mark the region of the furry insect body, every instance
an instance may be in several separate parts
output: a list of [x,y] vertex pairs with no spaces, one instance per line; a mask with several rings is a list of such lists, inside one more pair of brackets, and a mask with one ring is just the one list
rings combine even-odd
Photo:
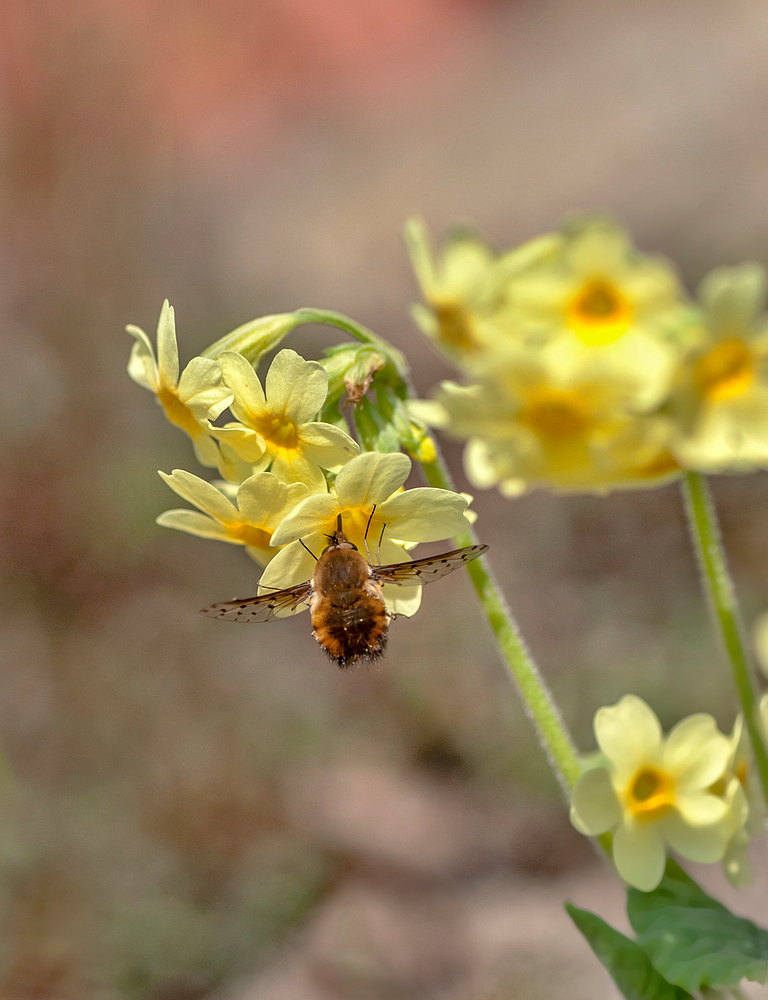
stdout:
[[214,605],[202,610],[201,614],[225,620],[240,622],[265,622],[295,612],[302,604],[310,606],[314,637],[332,660],[342,668],[351,666],[358,661],[371,662],[381,657],[385,649],[391,615],[387,612],[383,595],[383,584],[420,585],[439,579],[482,554],[487,549],[487,545],[475,545],[419,560],[381,566],[371,565],[339,529],[329,537],[330,543],[318,559],[312,578],[305,584],[243,600]]
[[371,662],[382,656],[386,643],[389,620],[382,594],[382,585],[374,579],[371,566],[351,543],[347,542],[342,533],[338,532],[332,537],[332,543],[319,558],[312,580],[312,596],[310,605],[314,637],[332,660],[342,667],[347,667],[359,660]]

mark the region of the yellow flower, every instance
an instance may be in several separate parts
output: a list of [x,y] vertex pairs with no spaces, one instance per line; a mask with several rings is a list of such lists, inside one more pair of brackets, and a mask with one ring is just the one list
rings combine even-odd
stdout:
[[157,360],[148,336],[138,327],[131,325],[126,328],[136,339],[128,365],[128,373],[138,384],[154,393],[170,422],[185,431],[192,440],[196,455],[201,464],[214,467],[218,464],[219,450],[211,435],[209,420],[216,419],[229,405],[233,397],[231,390],[222,384],[221,369],[216,361],[199,357],[193,358],[180,376],[174,312],[166,299],[162,307],[157,330]]
[[682,291],[668,262],[642,255],[632,247],[624,231],[605,218],[587,218],[566,226],[562,251],[555,259],[524,271],[512,283],[508,293],[521,327],[528,327],[527,340],[541,343],[546,363],[562,375],[575,368],[589,368],[592,379],[619,379],[625,387],[631,387],[633,402],[642,409],[657,406],[668,393],[681,348],[690,342],[693,328],[689,309],[682,304]]
[[410,219],[406,226],[405,237],[412,263],[426,306],[418,305],[413,308],[414,319],[422,332],[450,357],[460,360],[482,349],[507,332],[506,311],[506,290],[512,276],[539,261],[550,257],[559,245],[559,237],[546,235],[531,241],[499,258],[477,235],[463,229],[456,229],[443,244],[441,259],[434,261],[425,224],[420,219]]
[[170,476],[160,471],[161,478],[179,495],[204,513],[199,513],[186,509],[167,510],[157,518],[157,523],[202,537],[245,546],[249,555],[262,566],[266,566],[279,551],[272,545],[272,535],[285,516],[309,495],[309,489],[302,483],[283,484],[272,473],[259,473],[246,480],[236,489],[236,505],[221,491],[211,484],[183,470],[174,470]]
[[545,360],[520,347],[498,362],[496,372],[483,384],[463,387],[444,381],[435,404],[415,408],[416,415],[458,437],[469,439],[464,454],[466,474],[475,486],[484,488],[496,485],[508,496],[541,486],[565,492],[583,491],[604,492],[613,488],[655,485],[677,475],[680,470],[669,449],[670,424],[664,417],[635,413],[630,405],[631,393],[618,381],[595,381],[588,372],[575,370],[567,374],[547,368]]
[[730,740],[731,751],[725,775],[718,780],[709,790],[722,797],[729,807],[728,815],[731,825],[731,834],[722,862],[725,875],[735,887],[752,883],[752,871],[747,849],[750,841],[764,830],[765,818],[765,803],[761,783],[754,763],[749,736],[745,727],[743,718],[740,714],[735,721]]
[[766,277],[764,269],[758,264],[746,263],[736,267],[716,269],[704,279],[698,293],[704,310],[705,342],[691,353],[681,367],[672,408],[678,419],[680,430],[675,443],[675,451],[684,466],[705,472],[742,471],[768,467],[768,318],[763,312],[766,301]]
[[[366,452],[350,460],[337,475],[331,493],[307,496],[282,522],[272,537],[272,545],[295,543],[278,554],[263,575],[259,584],[271,588],[286,588],[307,581],[314,571],[315,560],[305,549],[297,547],[299,538],[317,557],[327,544],[328,537],[336,531],[339,515],[344,535],[375,563],[386,564],[410,561],[403,544],[441,540],[452,537],[466,529],[468,522],[464,514],[467,498],[446,490],[430,488],[402,489],[411,469],[411,459],[400,453]],[[386,585],[382,588],[389,613],[410,616],[417,612],[421,599],[421,586]]]
[[700,862],[720,861],[734,832],[729,795],[712,793],[712,786],[726,776],[732,749],[729,739],[718,731],[714,718],[701,713],[680,721],[664,739],[657,717],[642,699],[628,694],[615,705],[597,710],[593,731],[607,763],[584,771],[573,787],[571,821],[580,832],[592,836],[613,830],[613,858],[620,875],[639,890],[652,891],[660,882],[664,869],[667,844],[687,859]]
[[264,389],[250,363],[237,352],[223,352],[219,357],[224,383],[235,394],[230,409],[239,422],[229,423],[212,431],[220,442],[223,457],[222,474],[230,480],[239,481],[256,472],[270,470],[283,482],[302,482],[313,491],[326,490],[326,482],[322,469],[336,472],[360,450],[355,441],[339,427],[314,420],[325,402],[328,392],[328,375],[320,364],[305,360],[292,350],[284,349],[276,355],[267,374]]

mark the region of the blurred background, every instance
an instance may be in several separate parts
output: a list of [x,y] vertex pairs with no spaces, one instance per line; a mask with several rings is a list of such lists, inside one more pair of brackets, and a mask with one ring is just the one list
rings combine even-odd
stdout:
[[[153,518],[178,502],[155,471],[198,470],[187,442],[126,374],[129,321],[153,333],[164,296],[175,306],[183,359],[254,316],[313,305],[350,314],[407,352],[420,394],[451,372],[416,333],[407,313],[416,292],[400,236],[405,218],[420,212],[438,235],[453,220],[472,220],[501,249],[551,228],[571,210],[610,209],[630,226],[641,248],[674,256],[691,288],[711,266],[768,257],[768,8],[762,1],[640,0],[197,0],[0,0],[0,650],[0,738],[11,773],[0,782],[0,998],[167,1000],[485,1000],[616,997],[614,989],[561,910],[566,896],[623,926],[621,889],[574,831],[462,573],[428,590],[417,619],[396,621],[382,666],[342,673],[323,660],[305,618],[244,630],[197,617],[200,606],[253,591],[258,571],[242,550],[156,528]],[[481,534],[522,628],[583,750],[592,749],[591,714],[630,690],[646,698],[669,726],[685,713],[709,710],[729,730],[736,707],[706,621],[676,487],[597,498],[475,496]],[[768,476],[715,480],[726,540],[748,619],[768,607]],[[337,339],[332,331],[303,328],[287,343],[310,358]],[[764,884],[737,896],[736,910],[766,917]],[[464,489],[459,449],[448,447],[448,457]],[[703,883],[721,891],[719,873],[706,870]]]

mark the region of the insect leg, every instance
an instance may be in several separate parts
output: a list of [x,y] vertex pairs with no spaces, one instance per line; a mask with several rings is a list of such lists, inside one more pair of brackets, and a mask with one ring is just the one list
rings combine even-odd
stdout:
[[303,541],[302,539],[299,539],[300,543],[305,549],[315,560],[316,561],[318,561],[318,557],[314,555],[314,554]]
[[371,523],[373,517],[376,509],[377,504],[374,504],[368,519],[365,531],[364,538],[364,543],[369,563],[372,563],[372,559],[370,551],[367,540],[368,533]]
[[386,526],[387,525],[383,524],[377,548],[377,561],[380,566],[381,562],[380,552],[384,534]]

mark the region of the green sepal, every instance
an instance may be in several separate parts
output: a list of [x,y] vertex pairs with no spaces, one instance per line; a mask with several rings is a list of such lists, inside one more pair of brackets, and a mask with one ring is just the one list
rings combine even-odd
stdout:
[[691,994],[684,989],[667,981],[653,966],[647,954],[638,944],[616,930],[595,914],[566,902],[565,908],[571,918],[611,977],[626,1000],[692,1000]]
[[255,367],[263,356],[279,345],[286,336],[303,321],[293,312],[262,317],[248,322],[218,340],[201,353],[203,357],[215,359],[224,351],[235,351],[243,355]]
[[630,923],[642,947],[658,970],[671,981],[693,992],[706,988],[734,987],[744,978],[764,984],[768,981],[768,932],[745,918],[738,917],[703,891],[674,860],[669,858],[663,879],[656,889],[647,893],[632,888],[628,889],[627,910]]

